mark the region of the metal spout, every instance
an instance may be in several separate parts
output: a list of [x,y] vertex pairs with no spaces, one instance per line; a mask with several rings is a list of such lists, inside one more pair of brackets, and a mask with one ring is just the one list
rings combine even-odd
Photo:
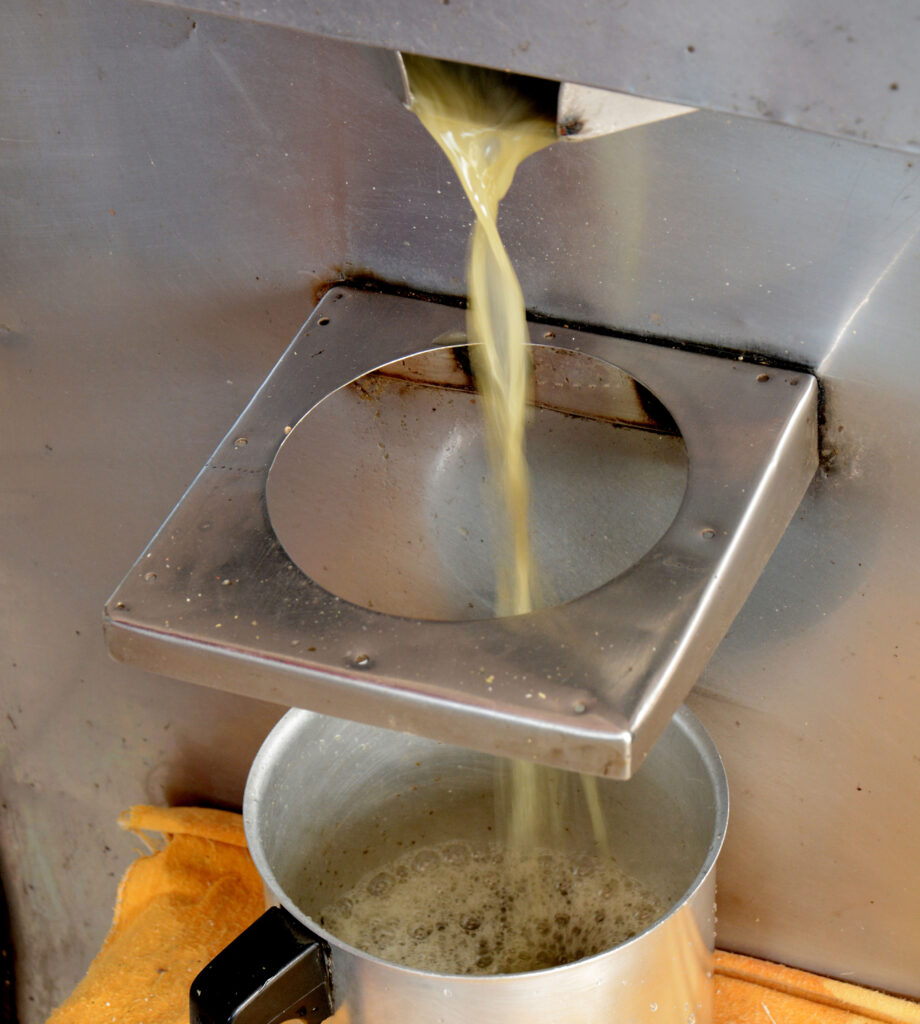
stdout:
[[[547,79],[488,68],[477,68],[478,75],[494,78],[496,86],[509,87],[532,100],[535,107],[546,112],[547,118],[555,121],[557,135],[564,141],[583,141],[694,112],[698,108],[568,82],[558,83]],[[400,100],[411,110],[413,98],[403,53],[396,52],[395,56],[399,77]],[[440,65],[457,68],[459,74],[468,69],[469,65],[440,60]]]

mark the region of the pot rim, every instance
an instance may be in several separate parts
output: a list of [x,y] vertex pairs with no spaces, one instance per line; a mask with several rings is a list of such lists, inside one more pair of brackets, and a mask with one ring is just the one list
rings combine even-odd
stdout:
[[673,723],[688,736],[696,748],[713,789],[715,816],[712,837],[701,866],[691,882],[663,915],[637,934],[613,947],[570,963],[516,974],[451,974],[428,971],[385,960],[349,944],[331,933],[297,906],[279,883],[268,862],[256,825],[267,773],[262,766],[289,732],[298,729],[304,717],[331,718],[306,709],[293,708],[286,712],[267,736],[253,761],[246,783],[243,805],[244,828],[250,855],[265,885],[282,906],[295,918],[331,945],[363,961],[415,977],[443,979],[451,983],[464,982],[488,983],[511,978],[541,977],[568,971],[617,953],[662,927],[684,908],[714,870],[726,833],[729,814],[729,792],[723,762],[713,741],[699,719],[683,704],[673,716]]

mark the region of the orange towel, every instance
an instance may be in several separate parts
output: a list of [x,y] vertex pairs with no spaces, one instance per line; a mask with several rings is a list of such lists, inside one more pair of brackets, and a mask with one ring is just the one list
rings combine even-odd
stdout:
[[166,809],[138,806],[123,815],[118,824],[137,832],[148,831],[167,836],[162,849],[131,864],[119,887],[112,927],[89,971],[65,1003],[52,1014],[48,1024],[189,1024],[189,985],[202,967],[265,910],[262,882],[248,854],[240,816],[234,813],[194,808]]
[[[152,833],[159,850],[134,862],[120,884],[112,928],[88,973],[66,1002],[53,1013],[47,1024],[188,1024],[188,986],[201,968],[263,911],[263,886],[248,854],[240,816],[234,813],[196,808],[162,808],[138,806],[121,816],[120,825],[138,833]],[[718,951],[715,966],[715,1024],[920,1024],[920,1004],[744,956]]]

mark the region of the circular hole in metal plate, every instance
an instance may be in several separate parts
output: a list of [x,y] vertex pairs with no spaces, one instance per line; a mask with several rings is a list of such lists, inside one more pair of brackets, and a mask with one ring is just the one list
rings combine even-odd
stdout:
[[[474,390],[465,345],[423,352],[365,375],[331,393],[306,414],[282,442],[269,473],[266,497],[271,526],[292,561],[326,590],[357,605],[396,616],[433,620],[483,619],[494,616],[493,528],[496,504],[488,483],[479,399]],[[531,473],[531,532],[542,606],[564,603],[600,587],[640,559],[670,526],[681,504],[687,481],[687,454],[676,424],[658,400],[628,374],[604,361],[570,350],[534,345],[534,407],[526,441]]]

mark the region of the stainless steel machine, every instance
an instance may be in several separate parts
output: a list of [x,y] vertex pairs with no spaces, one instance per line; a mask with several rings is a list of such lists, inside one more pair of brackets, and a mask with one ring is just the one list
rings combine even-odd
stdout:
[[[920,220],[918,23],[910,5],[892,0],[870,10],[821,1],[793,11],[777,4],[730,12],[709,2],[564,8],[542,3],[321,4],[204,0],[179,6],[123,0],[12,1],[0,15],[0,219],[0,341],[5,489],[0,855],[17,953],[20,1017],[36,1024],[81,976],[106,931],[118,876],[134,853],[114,819],[131,802],[197,802],[237,807],[251,757],[292,694],[256,672],[260,684],[193,687],[151,647],[144,668],[109,660],[100,634],[99,608],[225,435],[239,467],[261,453],[226,432],[332,284],[374,278],[403,293],[461,297],[469,212],[446,163],[401,102],[383,68],[394,50],[427,53],[695,108],[694,112],[547,149],[524,164],[507,203],[502,226],[541,334],[580,335],[677,356],[756,368],[753,391],[815,378],[819,467],[781,540],[687,698],[721,749],[733,795],[733,817],[720,864],[719,944],[913,996],[919,996],[920,712],[920,591],[914,506],[920,496],[916,325]],[[352,352],[353,377],[381,365],[372,335]],[[159,566],[135,588],[158,595],[166,578]],[[238,597],[229,561],[217,593]]]

